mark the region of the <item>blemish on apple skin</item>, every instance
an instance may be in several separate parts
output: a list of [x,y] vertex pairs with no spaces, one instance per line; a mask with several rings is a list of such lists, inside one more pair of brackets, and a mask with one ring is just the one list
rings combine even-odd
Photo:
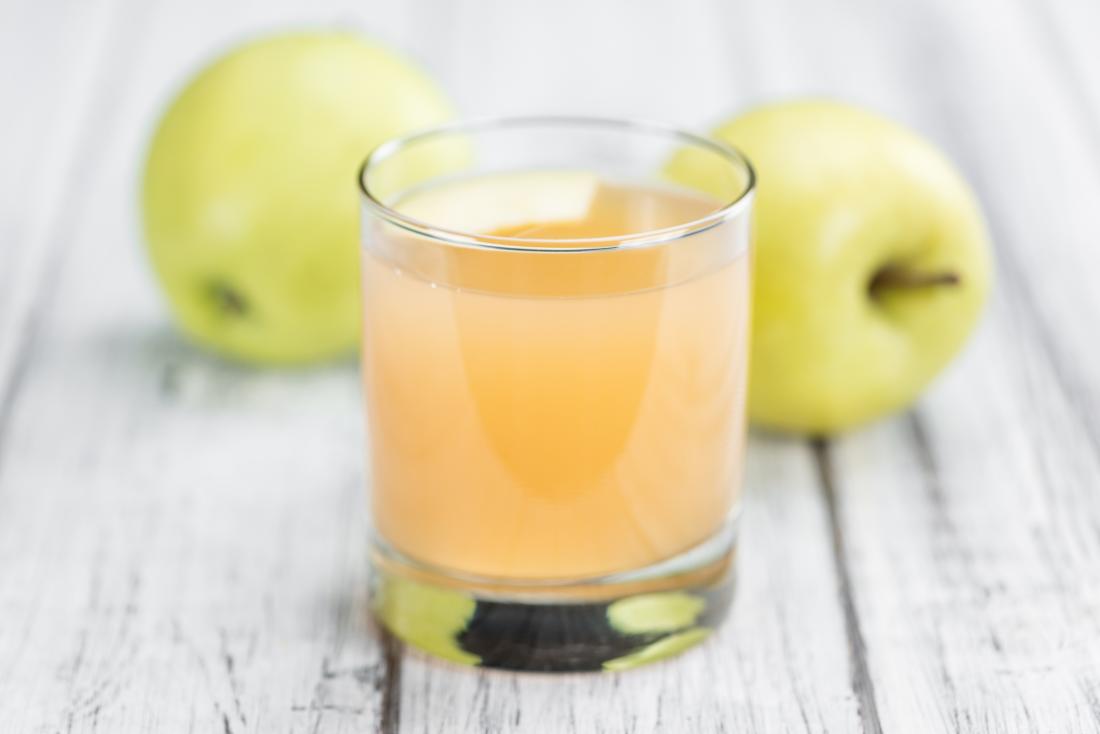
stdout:
[[221,280],[212,280],[207,285],[207,290],[219,313],[232,317],[241,317],[248,313],[248,304],[239,292]]

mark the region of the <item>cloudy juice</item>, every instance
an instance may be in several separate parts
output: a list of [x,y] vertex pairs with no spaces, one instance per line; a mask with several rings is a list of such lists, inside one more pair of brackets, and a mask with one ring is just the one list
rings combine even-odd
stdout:
[[[721,226],[679,241],[658,233],[708,216],[721,202],[687,190],[603,180],[586,172],[560,171],[489,175],[442,183],[406,196],[394,208],[431,225],[478,234],[495,246],[433,241],[385,222],[376,223],[363,258],[363,352],[374,524],[384,544],[424,564],[481,576],[530,579],[590,577],[643,567],[683,552],[717,532],[735,504],[743,453],[750,276],[745,232]],[[615,243],[639,232],[655,232],[651,242]]]

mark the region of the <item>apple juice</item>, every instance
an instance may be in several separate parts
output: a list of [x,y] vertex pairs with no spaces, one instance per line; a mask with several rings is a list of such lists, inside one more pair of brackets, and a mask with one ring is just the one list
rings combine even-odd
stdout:
[[[370,450],[373,517],[382,541],[409,557],[445,569],[498,578],[579,578],[644,567],[689,549],[720,530],[735,503],[742,465],[750,295],[747,232],[719,226],[677,241],[656,232],[685,225],[718,210],[721,202],[684,189],[612,182],[581,171],[493,174],[446,182],[406,195],[393,206],[404,215],[440,228],[476,234],[504,249],[431,239],[383,222],[374,223],[363,259],[364,321],[363,358]],[[654,231],[653,242],[616,247],[615,238]]]

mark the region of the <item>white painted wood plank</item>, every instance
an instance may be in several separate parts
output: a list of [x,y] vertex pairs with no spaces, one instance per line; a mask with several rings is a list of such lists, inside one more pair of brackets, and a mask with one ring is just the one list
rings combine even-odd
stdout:
[[[1029,348],[1013,347],[1006,337],[1030,338],[1012,325],[999,304],[988,336],[975,346],[971,365],[940,384],[918,415],[844,441],[836,449],[838,472],[842,480],[841,507],[856,600],[880,713],[885,731],[918,720],[934,730],[1095,732],[1096,727],[1098,581],[1095,499],[1085,494],[1094,492],[1098,466],[1062,395],[1052,392],[1048,376],[1019,374],[1032,368],[1005,370],[1005,364],[1025,365]],[[900,452],[896,445],[907,438],[918,439],[912,449]],[[1041,413],[1028,403],[1034,398],[1045,402]],[[1027,400],[1013,400],[1009,395],[1030,395]]]
[[390,37],[406,22],[400,8],[363,10],[348,2],[310,8],[295,4],[205,2],[156,7],[132,2],[111,18],[109,53],[97,72],[98,86],[79,93],[93,102],[82,128],[84,141],[65,166],[81,174],[81,183],[47,205],[63,224],[53,277],[35,297],[41,315],[19,353],[26,366],[10,405],[0,456],[0,725],[4,732],[353,731],[374,728],[384,716],[385,658],[367,629],[361,433],[357,375],[352,364],[306,373],[249,371],[200,354],[174,336],[145,265],[135,225],[135,182],[149,128],[159,107],[197,61],[245,33],[309,19],[324,23],[352,12],[360,24]]
[[505,114],[565,113],[634,117],[696,127],[722,114],[730,103],[732,76],[721,55],[726,40],[715,23],[714,0],[684,0],[674,5],[623,0],[562,0],[550,3],[533,0],[462,0],[452,3],[435,0],[419,0],[420,17],[433,17],[442,11],[450,21],[449,42],[432,46],[437,62],[466,115],[477,116]]
[[1076,97],[1080,106],[1078,114],[1095,131],[1100,130],[1100,84],[1097,80],[1097,52],[1096,41],[1100,36],[1100,4],[1070,0],[1053,0],[1034,9],[1033,15],[1044,51],[1053,66],[1059,70],[1057,81],[1071,101]]
[[[916,413],[842,440],[833,450],[845,554],[879,714],[885,731],[1093,732],[1100,726],[1100,677],[1096,590],[1100,577],[1100,503],[1095,484],[1099,473],[1094,424],[1100,351],[1094,336],[1099,304],[1091,276],[1097,268],[1095,203],[1100,191],[1088,124],[1071,98],[1055,60],[1041,52],[1032,5],[1000,6],[997,11],[947,1],[914,6],[899,16],[871,13],[867,35],[899,39],[878,61],[895,78],[892,87],[870,89],[888,99],[901,89],[909,101],[894,100],[907,118],[945,144],[977,186],[989,213],[997,247],[1000,283],[984,329],[963,359],[933,388]],[[858,81],[860,71],[839,61],[835,67]]]
[[17,371],[16,359],[33,328],[42,282],[49,277],[54,257],[66,239],[71,193],[85,179],[79,166],[95,162],[78,160],[87,140],[86,126],[96,107],[95,89],[107,60],[112,32],[119,22],[117,2],[64,2],[49,8],[40,3],[18,2],[5,10],[0,56],[0,99],[6,100],[0,120],[0,368],[0,435]]

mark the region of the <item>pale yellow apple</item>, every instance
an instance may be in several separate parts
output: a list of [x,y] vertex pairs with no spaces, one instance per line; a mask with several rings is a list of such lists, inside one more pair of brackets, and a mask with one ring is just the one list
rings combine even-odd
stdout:
[[[759,425],[819,435],[853,427],[906,407],[958,351],[974,327],[991,286],[989,239],[975,195],[950,161],[931,144],[902,126],[861,109],[829,101],[794,101],[756,108],[717,128],[714,134],[744,152],[756,168],[754,303],[750,401],[751,419]],[[678,181],[718,195],[726,195],[712,164],[685,153],[672,159],[665,173]]]
[[[330,358],[353,350],[358,338],[358,195],[355,173],[368,152],[386,139],[444,121],[452,109],[436,85],[424,73],[390,51],[350,33],[317,32],[279,35],[247,43],[205,68],[186,86],[164,114],[150,146],[144,177],[143,200],[144,227],[150,257],[179,324],[195,341],[234,358],[258,362],[291,363]],[[450,164],[444,157],[416,161],[417,170],[402,169],[394,184],[434,174]]]

